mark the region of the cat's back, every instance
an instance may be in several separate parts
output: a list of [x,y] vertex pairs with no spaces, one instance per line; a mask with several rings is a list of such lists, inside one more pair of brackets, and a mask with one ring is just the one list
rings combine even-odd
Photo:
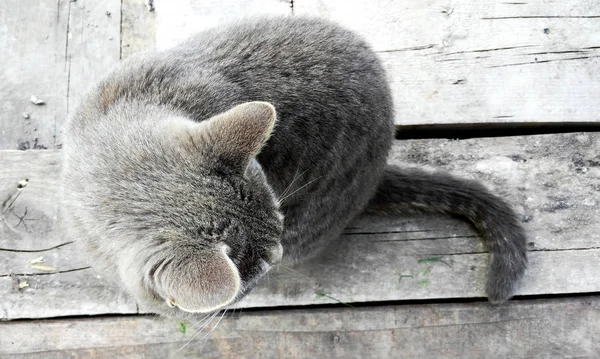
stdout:
[[[379,61],[367,43],[357,34],[327,20],[303,17],[276,17],[247,19],[201,32],[192,36],[181,44],[164,51],[142,54],[126,61],[99,84],[91,99],[108,99],[103,105],[121,98],[157,98],[164,103],[178,96],[184,91],[197,90],[197,96],[186,98],[187,101],[217,102],[229,107],[231,101],[240,101],[260,97],[264,101],[276,101],[290,104],[294,101],[307,103],[311,101],[327,100],[330,106],[335,106],[334,96],[358,97],[364,100],[377,97],[381,100],[380,106],[391,107],[391,101],[385,73]],[[198,113],[199,117],[214,115]]]
[[245,101],[264,101],[272,103],[277,110],[278,122],[275,133],[260,155],[260,160],[268,172],[278,172],[271,177],[275,188],[287,186],[298,168],[311,166],[316,173],[333,166],[369,166],[375,162],[379,173],[391,144],[393,129],[393,106],[385,72],[377,57],[364,40],[353,32],[327,20],[299,17],[277,17],[248,19],[198,33],[182,43],[168,50],[144,54],[128,61],[102,81],[81,107],[90,110],[75,121],[92,121],[98,112],[104,112],[120,100],[143,102],[171,107],[200,122]]
[[326,76],[323,80],[329,79],[328,75],[330,71],[343,70],[366,71],[372,76],[383,75],[377,59],[367,43],[358,35],[328,20],[305,17],[277,17],[248,19],[202,32],[191,37],[186,41],[169,51],[169,57],[179,62],[195,63],[218,69],[234,79],[247,75],[247,71],[257,72],[261,71],[263,75],[268,75],[267,71],[275,71],[275,74],[290,77],[295,74]]

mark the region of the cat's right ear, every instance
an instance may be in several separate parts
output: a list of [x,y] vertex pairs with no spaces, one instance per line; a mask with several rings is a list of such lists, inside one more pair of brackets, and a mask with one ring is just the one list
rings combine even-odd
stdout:
[[251,159],[257,155],[266,143],[273,131],[276,120],[276,112],[274,106],[268,102],[246,102],[200,123],[204,151],[204,160],[223,170],[229,170],[234,172],[243,173],[248,165]]

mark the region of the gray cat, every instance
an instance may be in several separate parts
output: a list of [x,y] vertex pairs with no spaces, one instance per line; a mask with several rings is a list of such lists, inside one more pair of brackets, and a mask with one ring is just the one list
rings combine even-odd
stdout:
[[501,199],[489,193],[482,185],[443,174],[431,174],[421,170],[385,166],[394,135],[393,105],[384,69],[370,47],[357,35],[325,20],[302,18],[255,19],[201,33],[172,49],[143,55],[127,61],[101,81],[82,102],[69,121],[63,178],[65,219],[69,234],[86,242],[98,265],[109,271],[147,310],[168,315],[216,311],[241,299],[271,266],[282,260],[289,265],[312,257],[339,235],[352,218],[364,211],[376,213],[436,212],[461,216],[470,221],[489,243],[492,255],[487,291],[490,301],[499,302],[509,299],[526,266],[526,238],[513,210]]

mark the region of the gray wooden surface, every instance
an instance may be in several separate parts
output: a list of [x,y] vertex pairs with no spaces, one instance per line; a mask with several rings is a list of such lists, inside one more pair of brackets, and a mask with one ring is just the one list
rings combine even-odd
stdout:
[[155,49],[156,37],[156,12],[147,10],[146,6],[147,0],[121,0],[121,13],[122,17],[121,30],[121,58],[126,58],[135,53],[142,51],[149,51]]
[[591,123],[600,122],[600,71],[600,6],[598,0],[568,0],[560,1],[532,0],[515,2],[500,0],[455,0],[402,1],[392,0],[371,1],[357,0],[294,0],[289,8],[290,1],[271,0],[227,1],[198,1],[176,0],[157,4],[157,47],[162,48],[172,46],[192,33],[235,19],[256,15],[317,16],[333,20],[361,34],[379,54],[388,72],[396,107],[396,124],[403,126],[411,126],[460,124],[469,127],[494,124],[569,123]]
[[[600,292],[600,277],[598,215],[600,172],[600,134],[575,133],[569,134],[463,140],[425,140],[399,141],[395,144],[390,161],[396,164],[412,164],[447,170],[467,178],[478,179],[509,201],[520,215],[529,234],[530,268],[518,293],[524,295]],[[466,224],[450,219],[434,217],[396,218],[364,218],[351,224],[345,235],[320,258],[292,270],[285,268],[272,272],[262,285],[240,303],[241,307],[256,307],[398,300],[483,297],[488,257],[481,242]],[[0,263],[0,315],[6,319],[51,317],[69,315],[136,313],[138,308],[126,295],[106,287],[74,245],[62,236],[54,221],[57,215],[56,198],[60,151],[27,152],[2,151],[0,158],[6,169],[0,173],[0,194],[6,199],[21,195],[4,210],[0,239],[0,252],[7,258]],[[32,267],[29,261],[44,256],[44,264],[56,270],[40,270]],[[29,180],[23,190],[16,187],[25,177]],[[18,281],[27,281],[29,287],[18,289]]]
[[[55,139],[57,127],[66,115],[67,73],[67,55],[65,51],[67,44],[67,29],[70,3],[66,1],[58,4],[52,0],[3,0],[0,12],[3,24],[0,28],[0,42],[2,46],[0,53],[0,61],[3,67],[0,73],[0,149],[53,148],[60,143]],[[47,103],[37,107],[29,101],[33,94]],[[36,22],[40,27],[32,26]]]
[[[109,69],[118,63],[120,48],[120,0],[95,1],[89,0],[68,1],[42,0],[3,0],[0,9],[0,20],[4,23],[0,28],[0,61],[2,65],[0,76],[0,149],[52,149],[61,147],[63,140],[63,126],[69,111],[76,103],[81,94]],[[45,105],[34,105],[29,101],[32,95],[44,101]]]
[[82,318],[67,320],[28,321],[0,324],[0,358],[137,358],[326,358],[357,359],[414,358],[461,359],[474,358],[503,359],[600,358],[600,300],[596,297],[570,299],[521,301],[498,307],[483,303],[387,306],[381,307],[287,310],[234,313],[226,316],[213,331],[220,318],[216,318],[199,334],[194,324],[143,316],[134,316],[114,318]]
[[440,0],[399,2],[392,0],[372,2],[357,0],[295,0],[294,15],[315,15],[331,19],[354,29],[365,36],[379,53],[389,74],[396,107],[396,123],[400,125],[473,124],[507,123],[600,122],[600,104],[593,99],[600,98],[600,51],[600,3],[596,0],[572,0],[558,1],[536,0],[519,1],[489,0],[462,0],[452,1]]

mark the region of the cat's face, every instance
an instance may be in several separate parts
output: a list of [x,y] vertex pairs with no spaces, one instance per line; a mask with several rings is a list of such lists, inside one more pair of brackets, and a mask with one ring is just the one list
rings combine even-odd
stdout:
[[180,311],[205,313],[220,309],[242,298],[268,269],[282,258],[283,250],[280,243],[284,218],[279,211],[277,199],[266,181],[264,173],[254,158],[267,141],[275,125],[275,110],[269,103],[249,102],[200,123],[177,117],[159,123],[146,135],[137,130],[117,136],[110,147],[119,148],[119,141],[142,141],[128,151],[114,150],[107,162],[115,168],[107,173],[96,191],[103,191],[92,212],[98,216],[97,222],[107,225],[95,246],[117,266],[121,280],[142,306],[165,314],[176,314]]

